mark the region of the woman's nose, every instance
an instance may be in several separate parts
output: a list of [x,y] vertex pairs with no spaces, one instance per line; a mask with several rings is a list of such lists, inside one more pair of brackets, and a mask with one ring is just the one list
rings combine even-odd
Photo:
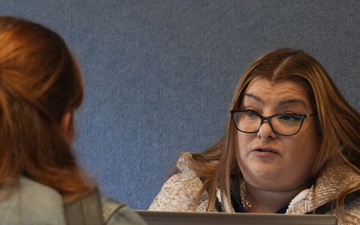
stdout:
[[264,121],[261,125],[257,134],[257,136],[263,140],[272,139],[276,138],[276,135],[273,130],[269,123],[266,121]]

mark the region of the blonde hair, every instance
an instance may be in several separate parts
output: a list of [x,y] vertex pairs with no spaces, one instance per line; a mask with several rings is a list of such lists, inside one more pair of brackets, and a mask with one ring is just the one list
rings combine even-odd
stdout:
[[42,25],[18,18],[4,16],[0,18],[0,119],[1,123],[0,130],[0,184],[17,188],[19,176],[25,176],[53,188],[63,195],[79,196],[86,193],[91,189],[72,152],[70,145],[66,141],[60,129],[60,123],[65,113],[72,112],[81,105],[83,97],[83,85],[80,70],[73,56],[60,36]]
[[[318,156],[313,165],[310,176],[316,178],[321,172],[323,167],[330,162],[350,165],[358,174],[360,166],[360,115],[352,106],[347,103],[326,71],[318,61],[302,51],[294,49],[279,49],[268,53],[260,57],[251,64],[242,77],[237,86],[231,106],[232,109],[237,109],[242,101],[244,92],[250,81],[256,77],[263,77],[273,82],[284,80],[295,82],[303,87],[312,106],[317,115],[318,133],[322,136],[322,140]],[[208,210],[214,210],[216,198],[216,189],[219,188],[223,194],[230,199],[230,181],[232,176],[242,176],[236,159],[235,144],[235,136],[237,132],[229,116],[227,123],[227,131],[224,137],[214,146],[199,153],[194,153],[191,166],[202,179],[204,185],[198,196],[198,201],[206,190],[209,195],[209,206]],[[342,207],[345,196],[354,190],[350,188],[341,193],[335,204],[338,211],[342,213]]]

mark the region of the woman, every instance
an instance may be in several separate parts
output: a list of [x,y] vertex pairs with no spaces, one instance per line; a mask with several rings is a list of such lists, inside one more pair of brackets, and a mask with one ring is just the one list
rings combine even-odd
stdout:
[[[65,213],[77,208],[75,204],[95,191],[97,186],[89,181],[79,167],[71,148],[71,144],[74,136],[73,113],[81,105],[83,97],[83,87],[81,75],[77,64],[62,38],[57,34],[41,25],[21,19],[3,15],[0,19],[0,139],[1,144],[0,153],[0,173],[1,195],[0,202],[1,214],[0,219],[3,224],[74,224]],[[145,224],[137,215],[126,206],[102,196],[103,212],[99,218],[103,219],[105,224]]]
[[215,145],[200,153],[184,153],[177,163],[178,171],[168,179],[149,209],[154,210],[187,211],[212,211],[297,214],[316,213],[331,213],[337,216],[340,224],[357,224],[360,220],[360,143],[360,114],[346,102],[321,64],[302,51],[293,49],[278,49],[260,57],[252,63],[241,79],[235,92],[228,121],[226,135]]

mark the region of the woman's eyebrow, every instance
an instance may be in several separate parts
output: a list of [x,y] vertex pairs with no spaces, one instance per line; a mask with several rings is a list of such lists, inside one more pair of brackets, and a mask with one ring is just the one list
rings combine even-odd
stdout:
[[245,93],[244,96],[247,97],[251,98],[260,103],[263,104],[265,103],[261,98],[253,94],[249,93]]
[[307,105],[305,103],[302,99],[294,98],[292,99],[287,99],[279,102],[278,105],[280,107],[285,107],[291,105],[291,106],[296,105],[302,106],[306,109],[307,109]]
[[[285,107],[291,105],[300,105],[307,109],[307,105],[306,104],[302,99],[296,98],[289,98],[291,99],[287,99],[279,101],[277,105],[280,107]],[[265,103],[265,101],[261,98],[260,97],[250,93],[245,93],[244,96],[247,97],[248,97],[262,104],[263,106]]]

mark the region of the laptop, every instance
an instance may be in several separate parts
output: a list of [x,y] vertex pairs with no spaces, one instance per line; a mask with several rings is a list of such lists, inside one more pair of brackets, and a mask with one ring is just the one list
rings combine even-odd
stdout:
[[302,215],[270,214],[250,213],[226,213],[204,212],[175,212],[153,211],[137,210],[136,212],[146,221],[148,225],[337,225],[337,218],[333,215],[316,215],[312,214]]

